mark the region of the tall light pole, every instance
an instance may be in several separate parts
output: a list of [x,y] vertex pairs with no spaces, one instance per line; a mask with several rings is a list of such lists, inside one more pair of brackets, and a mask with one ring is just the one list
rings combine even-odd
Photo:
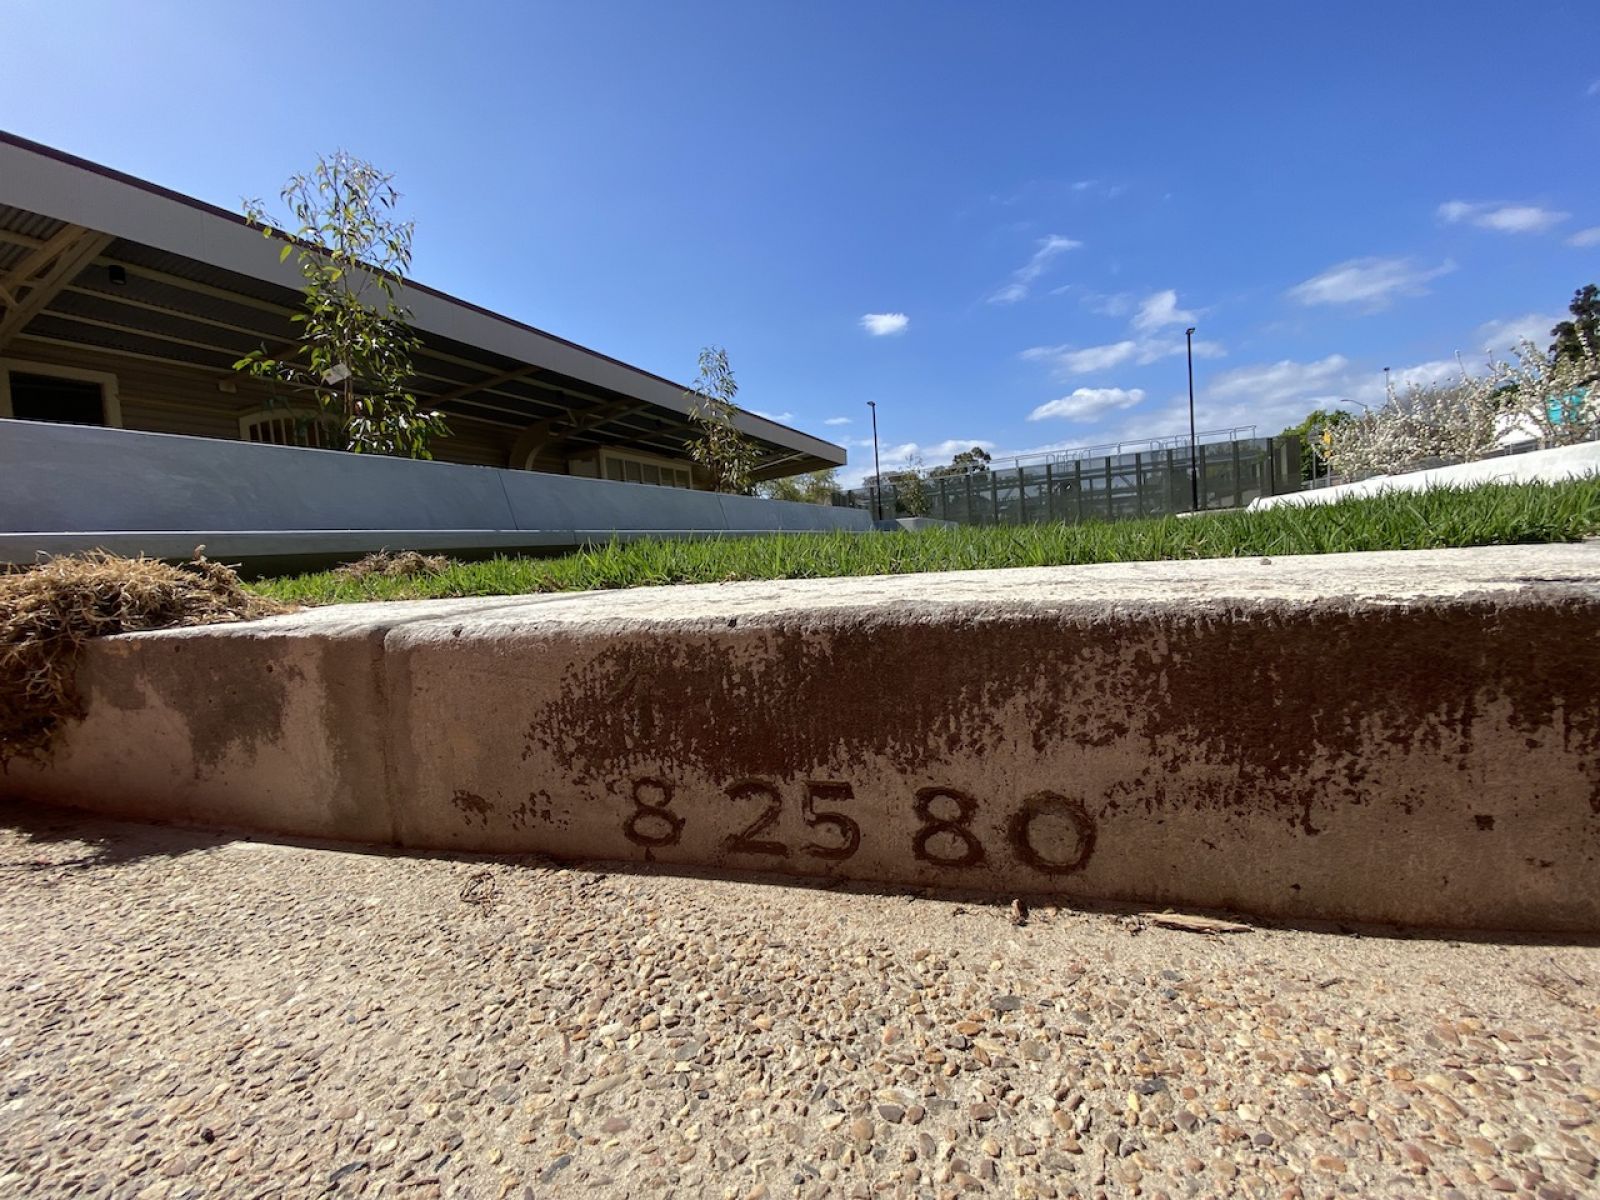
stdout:
[[874,456],[874,486],[875,520],[883,520],[881,491],[882,487],[881,467],[879,463],[879,451],[875,401],[868,400],[868,404],[871,411],[872,421]]
[[1199,481],[1196,442],[1192,340],[1193,335],[1196,331],[1196,327],[1188,327],[1186,331],[1186,346],[1188,365],[1191,488],[1192,494],[1192,511],[1198,511],[1200,507],[1199,492]]

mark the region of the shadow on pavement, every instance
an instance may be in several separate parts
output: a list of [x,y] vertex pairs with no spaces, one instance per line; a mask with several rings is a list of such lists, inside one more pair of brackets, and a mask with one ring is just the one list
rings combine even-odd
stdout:
[[[1120,920],[1134,934],[1150,923],[1151,905],[1134,902],[1088,901],[1060,893],[1020,892],[1013,896],[967,889],[917,888],[869,881],[804,877],[669,864],[651,864],[604,860],[561,860],[538,854],[489,854],[408,849],[382,845],[260,834],[246,830],[125,821],[71,809],[11,799],[0,800],[0,826],[26,838],[26,851],[18,856],[0,855],[0,881],[30,872],[113,868],[159,858],[176,858],[237,843],[351,853],[389,858],[454,862],[491,867],[554,869],[600,876],[675,877],[724,882],[752,882],[813,892],[937,901],[977,910],[994,910],[995,919],[1006,920],[1008,909],[1052,908]],[[1600,947],[1600,931],[1586,934],[1449,929],[1266,917],[1212,910],[1178,908],[1169,911],[1222,919],[1258,931],[1287,930],[1348,937],[1502,945]],[[29,854],[58,847],[64,854]],[[1198,933],[1193,936],[1240,936]]]

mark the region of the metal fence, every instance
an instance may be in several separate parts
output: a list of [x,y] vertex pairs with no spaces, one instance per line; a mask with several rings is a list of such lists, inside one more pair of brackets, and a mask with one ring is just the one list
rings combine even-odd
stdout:
[[[1189,446],[1183,446],[1046,461],[959,475],[923,477],[918,488],[883,483],[882,516],[926,516],[962,524],[989,525],[1129,519],[1194,511]],[[1195,446],[1199,510],[1239,508],[1260,497],[1301,490],[1300,443],[1298,437],[1236,439]],[[870,485],[837,496],[835,502],[876,511],[878,498]]]

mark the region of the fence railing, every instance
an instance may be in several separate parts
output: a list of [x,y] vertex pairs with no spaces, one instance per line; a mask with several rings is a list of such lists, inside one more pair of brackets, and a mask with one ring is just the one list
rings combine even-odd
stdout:
[[[1190,438],[1186,432],[1177,434],[1037,452],[994,460],[990,465],[990,470],[1002,470],[1019,466],[1069,462],[1080,459],[1093,459],[1137,452],[1145,453],[1167,449],[1180,450],[1186,457]],[[1255,439],[1257,425],[1198,431],[1194,439],[1197,444]]]
[[[882,484],[882,517],[927,516],[963,524],[990,525],[1130,519],[1205,510],[1241,508],[1257,497],[1297,491],[1302,487],[1299,438],[1279,437],[1196,444],[1193,475],[1187,437],[1181,446],[1027,463],[959,475],[926,476],[911,484]],[[868,485],[837,496],[835,502],[877,512],[880,497],[870,481]]]

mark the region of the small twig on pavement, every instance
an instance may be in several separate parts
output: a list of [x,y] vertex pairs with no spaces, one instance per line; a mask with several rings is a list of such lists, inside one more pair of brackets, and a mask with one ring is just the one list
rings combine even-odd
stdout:
[[460,895],[462,901],[479,907],[481,911],[487,912],[499,898],[495,874],[487,869],[473,874],[463,886]]
[[1219,919],[1171,912],[1144,912],[1136,915],[1135,919],[1167,928],[1209,935],[1235,933],[1247,933],[1252,931],[1252,926]]

